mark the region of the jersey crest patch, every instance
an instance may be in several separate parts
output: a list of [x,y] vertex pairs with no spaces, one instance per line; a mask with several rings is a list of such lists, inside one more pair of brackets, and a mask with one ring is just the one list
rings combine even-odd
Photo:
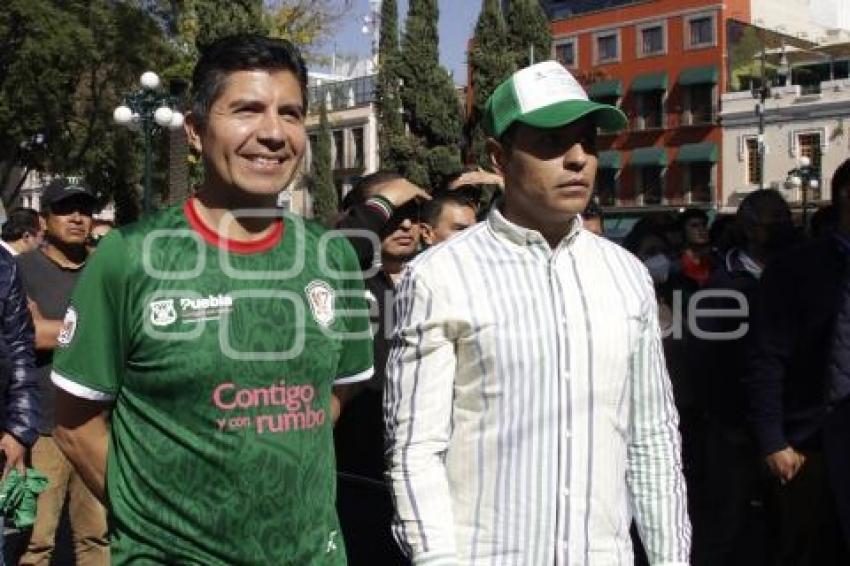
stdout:
[[63,347],[69,345],[73,338],[77,325],[78,318],[77,313],[73,306],[69,306],[62,323],[60,331],[57,338],[58,346]]
[[176,321],[177,317],[174,301],[173,299],[154,301],[149,304],[151,310],[150,315],[150,321],[153,326],[166,326],[172,324]]
[[335,319],[335,291],[327,282],[319,280],[314,280],[308,284],[305,290],[312,313],[315,320],[319,325],[326,327],[330,326]]

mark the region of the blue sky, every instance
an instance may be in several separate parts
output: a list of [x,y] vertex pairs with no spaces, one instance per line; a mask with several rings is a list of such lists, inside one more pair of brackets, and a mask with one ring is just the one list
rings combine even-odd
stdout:
[[[466,43],[473,33],[481,5],[481,0],[439,0],[440,18],[439,26],[440,44],[440,58],[442,65],[454,74],[455,84],[466,84]],[[371,49],[371,35],[362,34],[363,19],[369,12],[369,0],[352,0],[352,6],[334,36],[328,39],[326,44],[319,49],[321,53],[329,55],[333,52],[335,40],[337,53],[368,56]],[[408,4],[407,0],[398,0],[400,24],[403,26]]]

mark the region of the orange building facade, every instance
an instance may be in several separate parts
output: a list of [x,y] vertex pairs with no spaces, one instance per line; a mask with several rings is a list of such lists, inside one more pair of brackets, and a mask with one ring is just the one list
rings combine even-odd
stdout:
[[551,22],[554,55],[583,83],[592,99],[620,106],[629,118],[629,128],[620,134],[599,136],[600,166],[597,181],[597,196],[607,212],[633,212],[686,207],[716,208],[723,200],[721,151],[722,133],[718,120],[721,94],[726,91],[727,19],[750,22],[750,0],[647,0],[630,5],[590,12]]

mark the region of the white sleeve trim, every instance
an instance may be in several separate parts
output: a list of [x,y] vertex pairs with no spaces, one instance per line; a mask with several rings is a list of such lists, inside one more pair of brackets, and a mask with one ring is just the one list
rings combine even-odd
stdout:
[[111,401],[115,399],[115,395],[107,393],[87,387],[71,380],[52,370],[51,375],[51,380],[57,387],[74,396],[93,401]]
[[334,385],[340,385],[353,383],[367,380],[371,378],[374,373],[374,366],[356,374],[349,376],[338,377],[338,378],[334,380]]

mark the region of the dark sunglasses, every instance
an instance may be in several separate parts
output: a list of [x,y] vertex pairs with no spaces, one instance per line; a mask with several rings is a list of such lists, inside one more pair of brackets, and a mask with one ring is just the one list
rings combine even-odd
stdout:
[[408,219],[414,222],[419,222],[421,219],[421,204],[417,201],[413,200],[406,203],[394,211],[390,221],[399,223]]

